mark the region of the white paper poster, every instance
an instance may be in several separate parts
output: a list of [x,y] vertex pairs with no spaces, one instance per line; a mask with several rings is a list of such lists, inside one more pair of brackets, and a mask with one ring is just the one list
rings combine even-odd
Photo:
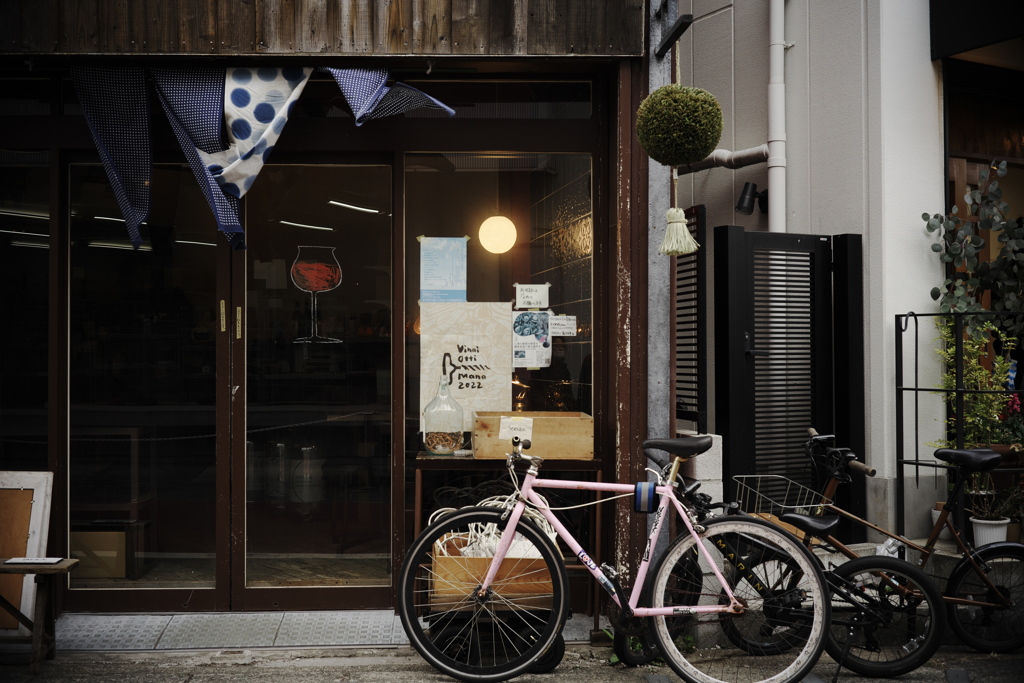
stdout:
[[550,283],[540,284],[521,284],[515,283],[516,295],[516,309],[537,308],[546,308],[549,304],[549,297]]
[[442,238],[420,237],[421,260],[420,267],[420,302],[465,302],[467,285],[467,238]]
[[577,332],[576,316],[564,315],[551,315],[549,319],[549,328],[551,336],[576,336]]
[[420,427],[422,432],[422,411],[436,394],[439,378],[443,372],[448,378],[451,394],[464,410],[464,431],[472,431],[474,411],[511,411],[512,337],[511,302],[478,302],[444,303],[421,303],[421,335]]
[[512,343],[513,367],[535,368],[550,367],[552,353],[549,326],[550,312],[542,311],[517,311],[512,313]]

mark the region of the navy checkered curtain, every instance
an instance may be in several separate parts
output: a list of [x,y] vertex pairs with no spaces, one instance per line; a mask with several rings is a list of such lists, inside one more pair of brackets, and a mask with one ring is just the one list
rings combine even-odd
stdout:
[[138,227],[147,219],[150,207],[151,156],[148,103],[146,92],[146,77],[144,68],[123,67],[106,67],[76,68],[72,70],[72,78],[91,133],[126,224],[127,231],[134,247],[138,248],[142,241]]
[[365,121],[403,113],[418,108],[435,108],[446,112],[450,116],[454,115],[454,110],[426,94],[410,86],[397,82],[387,87],[388,69],[378,68],[341,69],[326,67],[321,68],[333,76],[351,109],[357,126],[362,125]]
[[221,129],[223,118],[225,70],[221,68],[200,68],[178,69],[155,68],[151,71],[161,103],[202,191],[213,211],[218,226],[234,248],[244,247],[244,232],[238,217],[238,196],[224,193],[201,154],[216,154],[226,150],[221,138]]

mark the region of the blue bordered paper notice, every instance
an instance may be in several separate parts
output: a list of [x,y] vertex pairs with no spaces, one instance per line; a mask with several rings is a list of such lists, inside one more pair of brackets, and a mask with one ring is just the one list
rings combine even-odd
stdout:
[[420,302],[466,302],[467,278],[467,237],[452,238],[441,238],[421,237],[420,241],[421,249],[420,278]]

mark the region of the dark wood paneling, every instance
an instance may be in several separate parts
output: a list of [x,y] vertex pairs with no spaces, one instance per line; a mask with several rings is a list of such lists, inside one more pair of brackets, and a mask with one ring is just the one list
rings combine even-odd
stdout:
[[[223,54],[243,53],[250,54],[255,53],[256,20],[256,0],[218,0],[216,4],[217,8],[217,39],[216,52]],[[274,0],[275,3],[282,0]],[[193,0],[199,2],[203,0]]]
[[452,52],[456,54],[489,54],[489,47],[488,19],[491,9],[491,4],[485,0],[452,0],[451,4],[452,22]]
[[566,54],[567,7],[569,0],[531,0],[529,9],[527,49],[530,54],[544,55],[551,54]]
[[373,28],[374,6],[373,0],[343,0],[338,3],[337,23],[334,30],[335,42],[335,50],[341,54],[361,54],[373,51]]
[[34,52],[53,52],[59,43],[58,34],[58,27],[52,19],[59,12],[59,4],[57,0],[41,0],[26,4],[21,7],[19,24],[20,30],[20,40],[24,50]]
[[296,0],[295,25],[296,29],[294,43],[296,52],[309,53],[320,53],[329,51],[332,44],[328,20],[328,4],[328,0]]
[[384,54],[407,54],[412,52],[412,0],[377,0],[374,25],[376,38],[373,52]]
[[215,51],[216,23],[216,5],[212,3],[197,3],[192,0],[177,0],[178,50],[187,50],[196,52],[209,53]]
[[412,33],[412,52],[420,54],[448,54],[452,52],[451,45],[452,25],[451,20],[452,0],[414,0],[413,4]]
[[177,11],[175,3],[164,0],[146,0],[141,6],[143,11],[136,18],[141,22],[138,33],[143,39],[140,50],[146,52],[157,52],[162,53],[175,52],[179,49],[179,27],[176,19]]
[[310,54],[445,55],[559,56],[563,55],[642,56],[645,0],[617,0],[603,3],[592,0],[7,0],[0,3],[0,53],[19,54],[69,53],[74,54],[181,54],[204,55]]
[[129,17],[129,5],[128,0],[103,0],[97,4],[98,14],[98,29],[101,53],[119,53],[128,52],[130,41],[131,21]]
[[295,0],[279,0],[273,3],[260,2],[256,10],[256,40],[257,50],[262,53],[291,53],[294,49],[294,39],[296,31],[295,13],[296,14]]

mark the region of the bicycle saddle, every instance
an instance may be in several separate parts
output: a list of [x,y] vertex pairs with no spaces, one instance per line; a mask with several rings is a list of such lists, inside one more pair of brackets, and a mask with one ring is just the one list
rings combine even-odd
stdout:
[[986,448],[964,449],[944,449],[936,449],[934,454],[937,459],[952,463],[972,471],[985,472],[994,469],[1001,460],[1001,456],[993,450]]
[[[708,435],[703,436],[662,439],[652,439],[644,441],[642,446],[644,450],[653,449],[664,451],[676,456],[685,458],[698,455],[710,449],[713,443],[712,436]],[[660,463],[658,459],[649,454],[649,457],[663,465],[668,463]]]
[[824,538],[832,533],[833,529],[837,526],[839,519],[839,515],[832,515],[820,517],[814,517],[797,513],[789,512],[781,515],[781,521],[796,527],[805,533],[820,538]]

